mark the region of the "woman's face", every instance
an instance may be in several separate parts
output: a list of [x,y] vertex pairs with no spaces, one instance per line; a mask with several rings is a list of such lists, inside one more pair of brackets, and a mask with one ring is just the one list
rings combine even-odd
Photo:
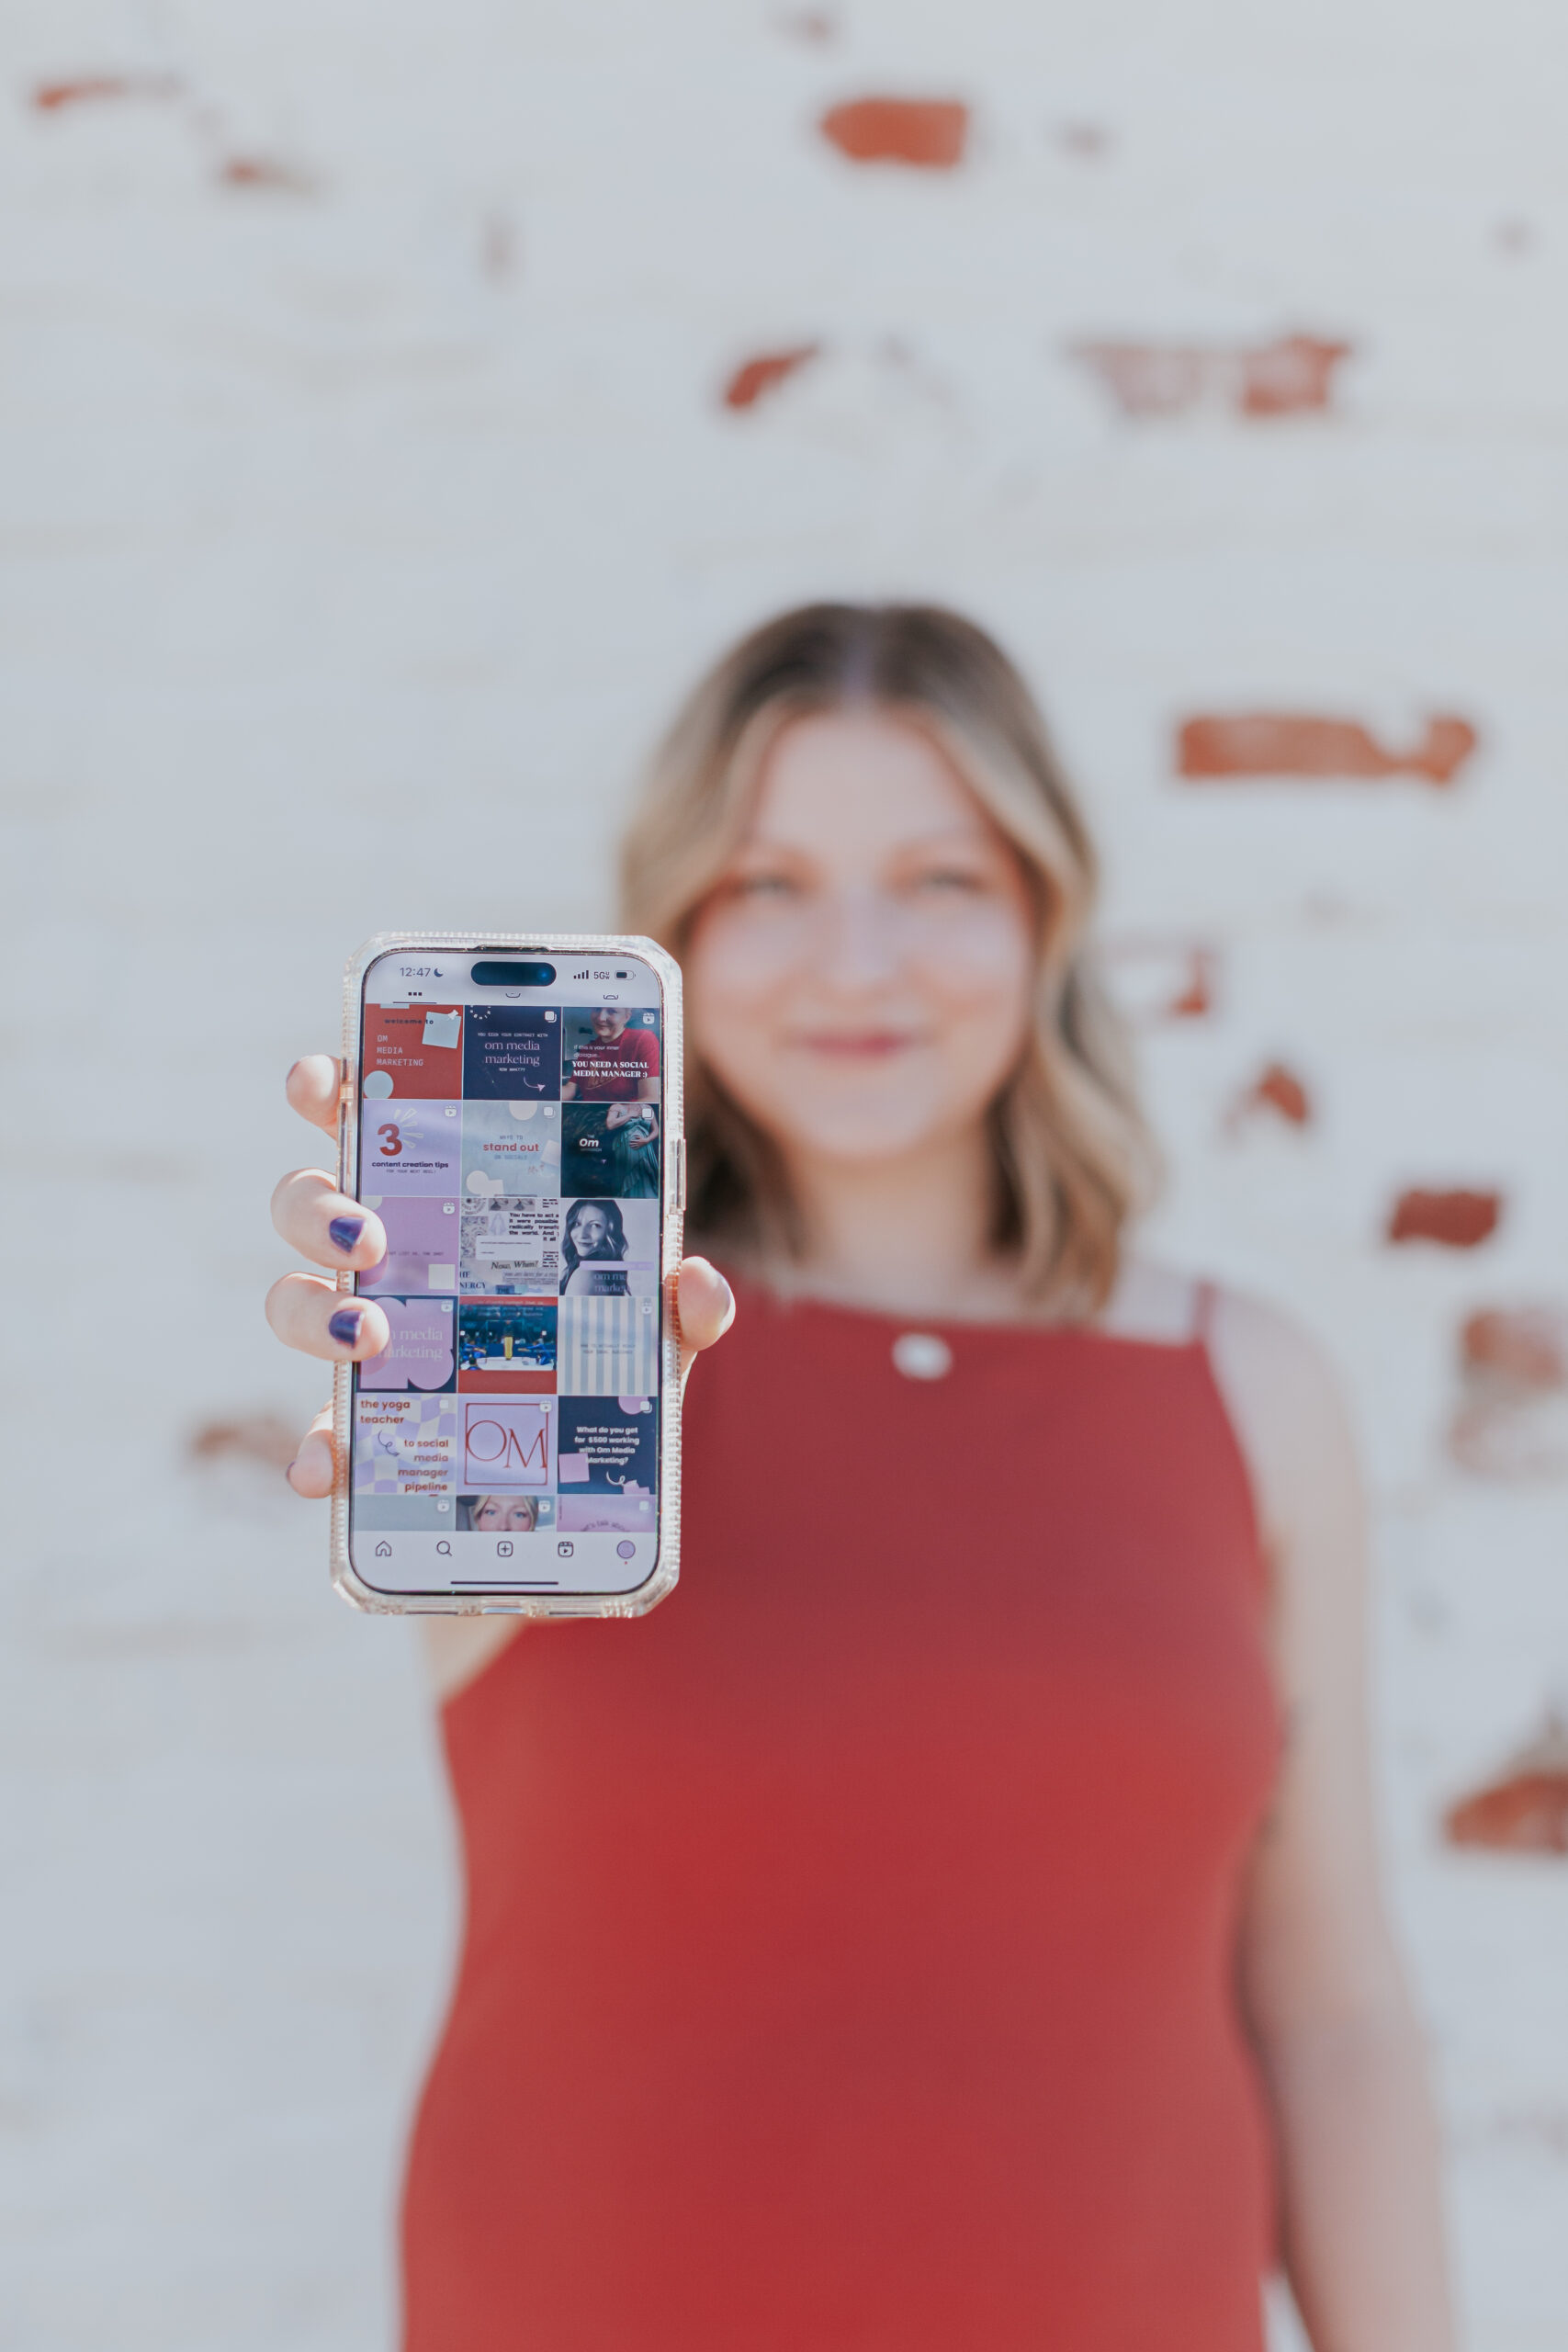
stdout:
[[571,1221],[570,1237],[581,1258],[599,1254],[604,1250],[608,1231],[608,1220],[604,1212],[592,1206],[584,1206],[577,1211]]
[[474,1529],[489,1532],[530,1532],[534,1523],[532,1508],[525,1499],[485,1497],[475,1507],[471,1517]]
[[684,967],[690,1031],[696,1050],[733,1098],[789,1151],[856,1161],[897,1156],[973,1127],[1010,1075],[1028,1035],[1034,962],[1031,900],[1020,861],[942,753],[917,727],[883,712],[834,712],[791,721],[770,748],[749,836],[697,916]]
[[607,1007],[600,1007],[591,1014],[591,1023],[593,1033],[600,1041],[606,1043],[615,1041],[625,1030],[628,1016],[625,1011]]

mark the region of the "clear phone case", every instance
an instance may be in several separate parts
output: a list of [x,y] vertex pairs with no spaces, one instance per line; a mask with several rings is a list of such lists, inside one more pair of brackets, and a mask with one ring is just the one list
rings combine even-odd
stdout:
[[[651,967],[660,984],[661,1022],[659,1396],[660,1449],[656,1558],[650,1577],[631,1591],[597,1594],[488,1590],[481,1596],[452,1591],[389,1592],[366,1583],[354,1566],[350,1549],[350,1487],[353,1453],[353,1366],[343,1363],[334,1371],[333,1429],[336,1470],[331,1516],[331,1571],[335,1589],[353,1607],[381,1613],[457,1614],[509,1613],[530,1618],[634,1617],[647,1613],[672,1589],[678,1578],[681,1513],[681,1401],[677,1341],[672,1317],[672,1283],[682,1257],[685,1183],[681,974],[675,961],[651,939],[623,934],[410,932],[378,933],[365,942],[345,967],[343,1033],[344,1082],[340,1091],[338,1180],[341,1190],[357,1198],[364,981],[370,966],[387,954],[434,950],[454,956],[495,952],[530,955],[549,959],[629,952]],[[354,1293],[355,1277],[344,1272],[336,1278],[340,1292]]]

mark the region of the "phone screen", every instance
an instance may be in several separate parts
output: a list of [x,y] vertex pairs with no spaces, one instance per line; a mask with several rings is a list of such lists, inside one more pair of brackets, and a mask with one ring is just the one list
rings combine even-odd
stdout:
[[569,956],[492,952],[389,953],[370,965],[363,984],[357,1194],[386,1227],[388,1254],[355,1284],[382,1306],[392,1329],[388,1349],[354,1367],[349,1555],[364,1583],[388,1592],[615,1594],[637,1589],[657,1566],[660,1463],[661,994],[653,967],[627,951]]

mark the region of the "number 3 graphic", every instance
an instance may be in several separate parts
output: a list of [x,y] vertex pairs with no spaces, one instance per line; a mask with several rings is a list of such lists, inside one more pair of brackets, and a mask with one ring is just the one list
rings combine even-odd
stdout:
[[377,1132],[383,1140],[380,1147],[380,1155],[386,1157],[394,1157],[400,1155],[403,1148],[399,1126],[395,1124],[387,1124],[378,1127]]

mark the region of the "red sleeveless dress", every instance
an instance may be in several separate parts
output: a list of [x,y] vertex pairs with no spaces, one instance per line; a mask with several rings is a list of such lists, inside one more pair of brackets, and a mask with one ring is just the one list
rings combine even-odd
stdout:
[[1280,1733],[1263,1642],[1263,1578],[1246,1472],[1201,1342],[1164,1347],[1066,1329],[946,1326],[947,1374],[914,1382],[894,1366],[897,1321],[745,1294],[736,1329],[690,1387],[682,1580],[649,1619],[525,1631],[446,1709],[446,1740],[466,1849],[468,1925],[457,1990],[414,2132],[404,2210],[408,2352],[1258,2352],[1272,2202],[1269,2136],[1233,1990],[1240,1881],[1275,1772]]

